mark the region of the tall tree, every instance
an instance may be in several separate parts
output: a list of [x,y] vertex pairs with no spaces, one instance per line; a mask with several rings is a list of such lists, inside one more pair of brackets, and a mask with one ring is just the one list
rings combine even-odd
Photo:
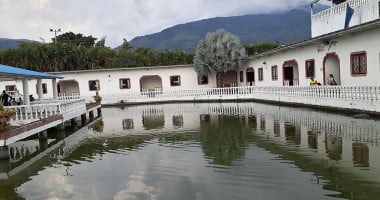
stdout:
[[246,53],[245,49],[241,44],[239,38],[233,34],[221,29],[214,32],[207,33],[205,38],[200,41],[197,46],[194,61],[195,70],[198,74],[203,76],[207,75],[211,72],[216,72],[217,76],[217,87],[222,87],[222,74],[230,70],[237,70],[241,65],[241,60],[246,57]]
[[[66,32],[66,33],[59,35],[56,37],[57,41],[57,43],[66,43],[71,44],[77,46],[93,47],[97,38],[95,38],[91,36],[84,36],[81,34],[76,34],[72,32]],[[52,38],[53,42],[55,42],[55,38]]]

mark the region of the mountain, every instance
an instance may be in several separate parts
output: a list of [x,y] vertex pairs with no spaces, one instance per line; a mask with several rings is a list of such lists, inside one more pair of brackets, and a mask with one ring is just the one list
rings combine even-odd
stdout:
[[23,39],[14,39],[0,38],[0,49],[11,49],[18,48],[18,44],[21,42],[26,42],[30,43],[31,42],[36,42],[34,41]]
[[[208,32],[212,32],[218,29],[223,29],[238,36],[243,44],[253,44],[262,41],[277,41],[282,44],[287,44],[302,40],[309,39],[311,35],[310,13],[307,9],[304,8],[300,9],[295,9],[285,13],[249,15],[229,17],[217,17],[178,25],[165,29],[160,32],[154,34],[136,37],[129,42],[130,45],[135,48],[140,47],[145,47],[156,50],[166,50],[181,49],[187,51],[194,51],[198,43]],[[327,6],[317,7],[317,12],[324,10]]]

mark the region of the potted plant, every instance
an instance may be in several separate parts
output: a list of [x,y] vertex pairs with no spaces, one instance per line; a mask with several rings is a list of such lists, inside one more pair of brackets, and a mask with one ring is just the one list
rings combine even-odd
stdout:
[[153,88],[149,88],[148,91],[148,96],[150,97],[154,97],[155,95],[155,89]]
[[97,103],[101,103],[102,97],[100,96],[98,91],[96,91],[96,95],[94,97],[95,102]]
[[8,131],[10,127],[9,122],[10,118],[14,115],[16,114],[16,110],[12,109],[4,108],[4,107],[1,101],[0,104],[0,133]]

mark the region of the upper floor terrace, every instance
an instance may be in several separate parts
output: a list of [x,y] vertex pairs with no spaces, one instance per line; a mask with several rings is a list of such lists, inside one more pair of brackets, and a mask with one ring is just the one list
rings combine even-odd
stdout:
[[312,15],[311,20],[311,30],[313,38],[319,36],[323,35],[355,26],[378,19],[380,15],[380,0],[348,0],[348,1],[341,3],[337,5],[332,5],[330,8],[318,13]]

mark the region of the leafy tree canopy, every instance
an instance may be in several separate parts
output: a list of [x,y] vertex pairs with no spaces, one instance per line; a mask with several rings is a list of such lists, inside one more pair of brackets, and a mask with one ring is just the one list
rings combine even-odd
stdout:
[[222,29],[220,29],[213,32],[207,33],[205,38],[200,41],[197,46],[195,55],[194,60],[195,71],[200,75],[207,75],[211,72],[216,72],[218,77],[218,87],[220,87],[222,82],[221,78],[222,78],[221,74],[230,70],[238,69],[241,64],[241,60],[246,57],[246,52],[244,47],[240,44],[240,40],[237,36]]
[[195,54],[184,52],[179,50],[175,51],[152,51],[151,49],[143,47],[133,50],[126,40],[124,41],[123,48],[118,51],[112,49],[104,46],[106,37],[101,38],[94,46],[95,39],[91,36],[85,37],[81,34],[68,33],[57,37],[58,44],[48,43],[44,44],[36,42],[32,43],[21,42],[18,49],[14,49],[0,50],[0,63],[7,65],[38,71],[50,72],[59,71],[84,70],[106,68],[115,68],[153,66],[175,65],[186,64],[191,64]]
[[[66,33],[59,35],[56,37],[57,41],[57,43],[68,43],[77,46],[93,47],[97,38],[95,38],[91,36],[84,36],[81,34],[76,34],[72,32],[66,32]],[[55,44],[55,38],[53,38],[52,39]]]
[[265,41],[255,44],[244,45],[245,48],[247,53],[249,56],[264,52],[278,47],[280,46],[279,42],[276,42]]

